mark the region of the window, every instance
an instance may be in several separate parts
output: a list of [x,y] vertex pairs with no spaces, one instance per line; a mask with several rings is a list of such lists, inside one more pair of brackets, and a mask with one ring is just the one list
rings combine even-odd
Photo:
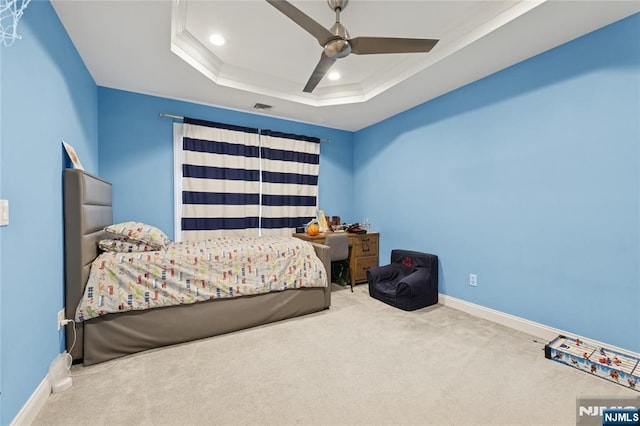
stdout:
[[184,123],[174,124],[174,139],[176,240],[196,240],[233,235],[290,235],[297,226],[301,226],[316,216],[318,187],[319,157],[319,139],[310,137],[184,118]]

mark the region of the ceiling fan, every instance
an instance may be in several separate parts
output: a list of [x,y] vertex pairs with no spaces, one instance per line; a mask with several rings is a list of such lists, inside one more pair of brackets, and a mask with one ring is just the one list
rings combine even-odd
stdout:
[[349,0],[327,0],[329,7],[336,12],[336,23],[328,30],[287,1],[283,0],[265,0],[317,39],[323,49],[320,60],[313,71],[303,90],[308,93],[312,92],[337,59],[345,57],[352,53],[357,55],[370,54],[404,53],[429,52],[437,43],[438,39],[393,38],[385,37],[359,37],[351,38],[347,30],[340,22],[340,14],[347,6]]

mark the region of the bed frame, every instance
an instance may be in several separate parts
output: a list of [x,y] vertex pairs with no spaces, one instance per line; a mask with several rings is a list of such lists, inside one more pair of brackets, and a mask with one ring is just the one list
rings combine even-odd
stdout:
[[[75,324],[76,342],[71,351],[73,336],[72,323],[66,326],[66,345],[74,360],[89,365],[150,349],[204,338],[315,312],[328,308],[331,302],[331,285],[324,288],[303,288],[252,296],[215,300],[188,305],[183,305],[105,315]],[[113,223],[111,184],[82,170],[66,169],[64,173],[65,272],[65,318],[74,318],[76,308],[83,294],[92,262],[99,255],[98,241],[107,237],[102,228]],[[330,271],[329,246],[314,244],[316,253],[325,266],[326,271]]]

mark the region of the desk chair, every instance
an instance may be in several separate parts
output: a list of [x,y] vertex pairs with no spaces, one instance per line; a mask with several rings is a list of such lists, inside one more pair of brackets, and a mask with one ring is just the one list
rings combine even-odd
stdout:
[[[349,254],[349,238],[348,234],[343,232],[344,233],[328,233],[325,238],[325,245],[330,246],[331,272],[331,282],[334,282],[339,285],[346,285],[347,283],[351,283],[348,260]],[[353,285],[351,285],[351,290],[353,293]]]

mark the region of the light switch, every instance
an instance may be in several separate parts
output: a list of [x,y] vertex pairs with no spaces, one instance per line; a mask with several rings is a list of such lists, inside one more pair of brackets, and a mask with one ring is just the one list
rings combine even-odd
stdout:
[[9,207],[8,200],[0,200],[0,226],[7,226],[9,223]]

